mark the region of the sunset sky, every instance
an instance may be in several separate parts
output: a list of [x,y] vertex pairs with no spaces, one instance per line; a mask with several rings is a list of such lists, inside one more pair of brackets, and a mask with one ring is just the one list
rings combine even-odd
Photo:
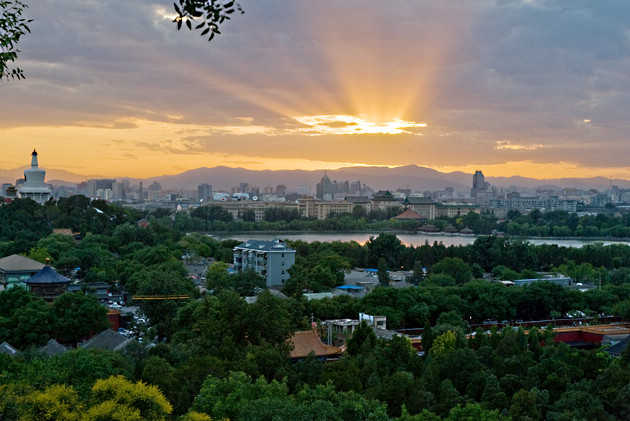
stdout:
[[176,30],[172,0],[27,0],[32,32],[21,40],[18,66],[24,70],[27,80],[0,82],[0,170],[28,165],[33,147],[39,151],[41,167],[63,169],[82,175],[149,177],[220,165],[253,169],[329,169],[352,165],[419,165],[445,172],[483,170],[486,176],[519,175],[538,178],[603,176],[630,179],[630,5],[629,1],[462,0],[241,0],[244,15],[236,15],[221,27],[222,34],[209,43],[196,31]]

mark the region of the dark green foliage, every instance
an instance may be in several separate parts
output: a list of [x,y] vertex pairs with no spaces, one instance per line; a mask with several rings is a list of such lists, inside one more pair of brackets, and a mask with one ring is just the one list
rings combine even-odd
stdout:
[[211,0],[178,0],[174,5],[177,15],[172,21],[177,24],[178,31],[184,22],[190,31],[193,27],[193,22],[198,21],[202,21],[198,24],[195,23],[194,28],[201,31],[201,36],[208,36],[208,41],[212,40],[215,34],[220,34],[219,27],[226,19],[230,19],[230,17],[235,11],[244,12],[240,5],[233,0],[224,2]]
[[107,318],[107,310],[94,296],[86,295],[79,293],[65,293],[59,297],[53,302],[52,309],[56,319],[54,334],[58,341],[62,343],[75,344],[81,340],[109,328],[109,322]]
[[446,257],[431,267],[431,274],[444,274],[452,277],[458,285],[468,282],[472,279],[472,271],[468,264],[465,263],[461,258],[455,257]]
[[190,212],[191,217],[201,219],[207,222],[220,221],[229,222],[233,220],[232,214],[226,210],[219,206],[214,205],[212,206],[201,206],[194,209]]
[[377,275],[379,282],[381,286],[389,286],[390,281],[390,277],[389,277],[387,264],[385,259],[383,258],[379,258],[377,266],[378,270]]
[[16,46],[23,35],[31,32],[28,24],[33,21],[23,17],[25,10],[28,6],[24,3],[18,0],[1,0],[0,7],[2,11],[0,18],[0,80],[21,79],[25,77],[22,70],[18,68],[11,68],[9,64],[16,61],[20,51]]
[[348,341],[347,348],[348,355],[357,355],[364,351],[372,351],[376,343],[376,337],[371,327],[363,320],[355,329]]
[[378,237],[371,237],[366,244],[367,252],[365,266],[373,268],[378,266],[378,262],[381,258],[385,260],[385,263],[388,268],[399,268],[401,260],[405,247],[399,239],[393,234],[380,233]]
[[[393,234],[383,234],[362,246],[356,243],[290,243],[298,251],[292,298],[281,300],[268,293],[259,294],[257,303],[248,305],[242,297],[263,286],[252,274],[226,275],[235,240],[220,241],[201,234],[184,235],[192,229],[235,228],[245,223],[221,220],[224,215],[208,208],[192,218],[184,214],[153,213],[144,215],[151,223],[146,229],[136,226],[138,214],[80,197],[40,206],[24,201],[0,208],[0,247],[3,252],[19,249],[34,256],[50,255],[61,270],[80,268],[79,277],[122,284],[133,294],[190,294],[191,300],[143,303],[154,332],[167,341],[149,347],[133,341],[122,355],[79,350],[46,361],[30,349],[20,359],[0,355],[0,409],[19,415],[19,397],[55,384],[73,385],[82,402],[88,402],[94,381],[117,373],[161,387],[179,416],[193,408],[215,417],[229,416],[235,419],[357,419],[446,420],[551,419],[627,419],[630,377],[627,353],[614,360],[601,350],[585,351],[554,343],[550,331],[497,328],[466,338],[470,324],[491,318],[503,320],[544,318],[574,310],[624,313],[630,292],[626,271],[630,268],[630,247],[597,245],[571,249],[553,246],[535,246],[508,238],[480,237],[471,246],[447,247],[439,244],[404,247]],[[93,300],[81,295],[65,296],[51,306],[20,289],[0,293],[0,338],[23,349],[66,334],[79,335],[87,320],[101,320]],[[290,363],[288,339],[293,331],[310,329],[310,321],[357,317],[358,312],[387,316],[388,329],[424,327],[423,338],[426,355],[421,358],[405,338],[377,339],[370,327],[361,324],[347,343],[347,351],[338,361],[325,363],[311,356],[299,363]],[[415,288],[378,287],[361,300],[346,296],[309,302],[300,295],[304,288],[327,290],[341,283],[349,267],[375,267],[382,258],[389,269],[414,268],[424,278],[423,266],[432,273]],[[531,276],[540,270],[555,268],[586,280],[602,280],[602,288],[582,293],[544,282],[514,289],[476,279],[481,269],[492,270],[503,277]],[[187,254],[193,262],[212,257],[219,261],[208,272],[208,286],[216,292],[198,300],[180,258]],[[325,228],[341,222],[362,223],[347,214],[322,221],[262,222],[268,226],[319,223]],[[49,232],[62,220],[83,231],[82,242]],[[606,220],[571,218],[563,220],[572,231],[603,227]],[[474,224],[480,228],[484,219],[470,215],[451,222],[455,226]],[[529,227],[552,223],[545,212],[528,221]],[[513,229],[523,229],[523,215],[512,214]],[[4,226],[4,222],[19,231],[19,237]],[[106,220],[100,217],[97,208],[109,216]]]

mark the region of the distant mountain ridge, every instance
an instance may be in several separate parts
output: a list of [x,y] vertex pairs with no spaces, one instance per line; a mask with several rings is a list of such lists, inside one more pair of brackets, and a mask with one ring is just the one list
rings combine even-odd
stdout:
[[[242,182],[263,189],[268,186],[274,187],[285,184],[290,192],[302,185],[310,186],[313,194],[317,184],[326,173],[331,180],[344,181],[359,181],[375,190],[394,190],[402,188],[420,192],[441,190],[450,187],[459,192],[469,192],[472,185],[472,174],[461,172],[443,173],[433,169],[411,165],[393,168],[383,167],[346,167],[333,170],[264,170],[260,171],[220,166],[210,168],[204,167],[183,172],[178,174],[157,176],[142,179],[128,178],[133,184],[142,181],[145,188],[155,181],[159,182],[163,189],[197,189],[198,185],[205,183],[212,185],[215,191],[228,190]],[[604,177],[577,178],[537,179],[518,176],[510,177],[486,177],[486,181],[497,188],[515,186],[521,191],[534,191],[538,189],[549,189],[558,190],[563,188],[594,189],[601,191],[608,189],[612,185],[616,185],[620,188],[630,188],[630,180],[616,179],[610,180]],[[61,185],[81,182],[91,178],[110,178],[101,176],[82,176],[63,170],[47,169],[47,182],[56,185]],[[0,183],[13,183],[22,176],[23,168],[12,170],[0,170]]]
[[[151,183],[156,179],[164,189],[179,188],[196,188],[199,184],[206,183],[212,185],[214,190],[227,190],[243,182],[263,188],[267,186],[275,187],[281,184],[285,184],[290,191],[301,185],[311,186],[314,195],[316,185],[325,173],[331,180],[344,181],[360,181],[375,190],[408,188],[414,191],[430,191],[443,190],[448,186],[459,192],[469,192],[472,185],[472,174],[461,172],[443,173],[433,169],[416,166],[404,166],[395,168],[381,167],[346,167],[335,170],[269,170],[259,171],[227,167],[199,168],[178,174],[145,179],[144,183]],[[603,177],[581,178],[536,179],[519,176],[510,177],[486,177],[486,181],[497,188],[515,186],[521,191],[534,191],[538,189],[555,189],[570,188],[606,190],[611,184],[624,188],[630,188],[630,180],[616,179],[610,180]]]

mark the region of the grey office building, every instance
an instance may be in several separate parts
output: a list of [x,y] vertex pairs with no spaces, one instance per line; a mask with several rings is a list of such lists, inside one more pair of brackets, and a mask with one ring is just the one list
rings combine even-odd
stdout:
[[237,246],[233,249],[234,261],[234,267],[237,272],[251,269],[255,271],[265,278],[267,287],[281,287],[289,277],[288,269],[295,263],[295,255],[296,251],[288,247],[283,240],[275,239],[270,241],[249,240]]

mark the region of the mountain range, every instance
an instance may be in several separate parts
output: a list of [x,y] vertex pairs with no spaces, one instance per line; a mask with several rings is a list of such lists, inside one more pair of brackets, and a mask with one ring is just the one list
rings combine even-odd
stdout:
[[[393,168],[383,167],[346,167],[334,170],[316,170],[312,171],[300,170],[266,170],[260,171],[220,166],[211,168],[203,167],[172,175],[164,175],[143,179],[129,178],[131,185],[142,181],[145,188],[155,181],[159,182],[163,189],[196,189],[198,185],[205,183],[212,185],[214,191],[227,190],[244,182],[262,189],[267,186],[287,185],[289,192],[302,185],[311,186],[313,194],[317,184],[325,174],[332,180],[343,181],[359,181],[375,190],[393,190],[405,188],[415,191],[430,191],[443,190],[448,186],[459,192],[469,192],[472,184],[472,174],[461,172],[443,173],[433,169],[417,166],[405,166]],[[497,188],[514,186],[520,191],[533,191],[537,189],[547,189],[558,190],[562,188],[595,189],[601,191],[609,189],[611,185],[616,185],[620,188],[630,188],[630,180],[616,179],[610,180],[604,177],[576,178],[537,179],[518,176],[510,177],[486,177],[486,181]],[[102,176],[85,176],[58,169],[47,169],[47,182],[55,186],[76,184],[91,178],[109,178]],[[0,183],[14,183],[16,179],[21,177],[26,167],[10,170],[0,170]]]

